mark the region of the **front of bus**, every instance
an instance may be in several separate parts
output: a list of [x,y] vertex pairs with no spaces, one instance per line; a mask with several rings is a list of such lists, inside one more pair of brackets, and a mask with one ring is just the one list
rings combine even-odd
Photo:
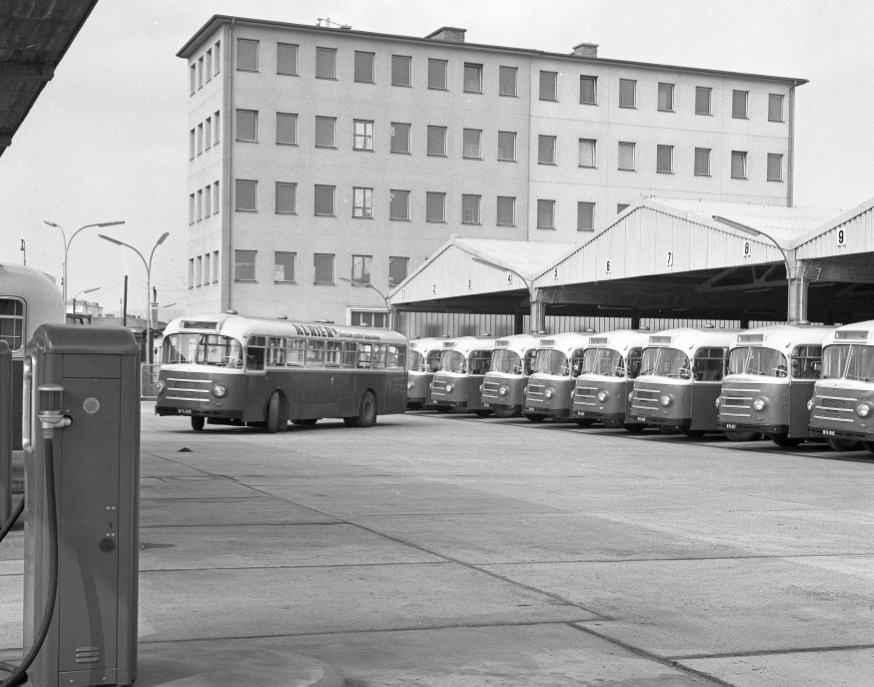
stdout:
[[837,329],[824,341],[821,378],[815,383],[813,396],[807,405],[811,412],[809,429],[812,437],[828,440],[849,441],[862,441],[870,451],[874,446],[868,442],[874,442],[874,321],[865,321]]
[[693,382],[691,362],[686,350],[681,350],[683,335],[679,333],[663,333],[656,335],[650,335],[647,345],[643,348],[640,374],[634,382],[629,398],[630,403],[626,415],[626,422],[682,429],[691,427],[692,411],[692,386]]
[[[633,390],[634,380],[640,365],[641,347],[633,342],[626,346],[626,356],[611,342],[609,337],[590,337],[589,347],[584,351],[582,361],[582,371],[576,381],[571,412],[571,418],[582,423],[600,421],[607,427],[618,428],[625,425],[629,393]],[[641,334],[642,344],[647,338]]]
[[576,348],[582,356],[588,338],[581,335],[575,335],[579,341],[567,339],[567,336],[558,335],[554,338],[540,340],[534,359],[532,372],[526,388],[523,415],[531,421],[538,422],[548,417],[558,422],[564,422],[570,418],[571,406],[571,394],[574,387],[575,377],[572,373],[571,359]]
[[411,341],[409,345],[409,365],[407,387],[407,409],[420,409],[427,402],[433,377],[433,370],[429,369],[429,353],[436,343],[432,338]]
[[467,361],[462,340],[444,341],[441,348],[440,369],[434,373],[430,388],[430,403],[437,411],[445,413],[457,408],[462,409],[467,408],[468,390]]
[[522,412],[524,401],[524,393],[529,371],[526,367],[530,362],[525,354],[532,350],[535,343],[534,337],[527,337],[531,340],[500,339],[495,343],[489,371],[485,374],[481,390],[483,407],[494,410],[497,417],[510,417],[517,416]]
[[201,428],[207,419],[221,424],[243,418],[244,378],[244,356],[241,333],[233,332],[233,320],[222,316],[182,318],[168,324],[163,342],[163,360],[159,375],[156,414],[163,416],[172,415],[190,416],[194,428]]

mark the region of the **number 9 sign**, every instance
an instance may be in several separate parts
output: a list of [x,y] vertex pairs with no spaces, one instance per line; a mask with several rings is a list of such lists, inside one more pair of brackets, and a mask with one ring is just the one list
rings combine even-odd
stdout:
[[836,244],[838,247],[842,247],[846,245],[846,238],[845,229],[841,228],[836,231]]

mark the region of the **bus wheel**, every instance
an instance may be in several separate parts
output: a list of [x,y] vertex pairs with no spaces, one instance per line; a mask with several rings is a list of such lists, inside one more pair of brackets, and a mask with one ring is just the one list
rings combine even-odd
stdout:
[[309,419],[303,419],[293,420],[291,424],[311,426],[314,425],[318,422],[318,418],[313,418]]
[[408,402],[407,405],[407,409],[410,410],[419,410],[423,408],[423,404],[419,402]]
[[863,447],[867,450],[872,453],[874,453],[874,442],[868,441],[862,441],[861,443]]
[[491,415],[493,411],[484,409],[479,409],[481,410],[475,410],[473,413],[479,417],[487,417]]
[[518,414],[517,412],[511,409],[500,409],[494,411],[495,417],[500,418],[511,418],[517,416]]
[[191,425],[193,430],[198,431],[203,431],[205,424],[205,418],[198,416],[191,416]]
[[282,403],[279,393],[275,392],[270,396],[268,401],[266,422],[265,427],[267,433],[275,433],[281,429],[282,421],[280,417],[282,409]]
[[837,438],[831,437],[826,439],[827,444],[833,451],[843,452],[860,450],[861,446],[859,442],[854,440],[839,439]]
[[612,429],[619,429],[623,428],[623,423],[619,420],[607,419],[609,420],[602,420],[602,424],[606,427]]
[[594,424],[594,420],[585,418],[576,418],[572,421],[581,427],[586,427],[590,426]]
[[624,428],[629,432],[634,433],[641,433],[647,428],[646,424],[640,423],[623,423]]
[[679,434],[683,431],[676,426],[664,425],[658,425],[658,428],[661,433],[667,435],[672,435]]
[[450,413],[452,409],[451,406],[437,405],[435,405],[434,408],[437,412],[442,413]]
[[793,448],[798,446],[805,440],[802,438],[789,438],[787,433],[777,433],[773,434],[770,434],[770,438],[774,444],[780,447],[787,448]]
[[681,432],[686,436],[692,438],[700,438],[704,436],[706,432],[702,430],[681,429]]
[[377,417],[376,402],[372,393],[368,391],[363,395],[359,413],[357,417],[352,418],[352,425],[358,427],[369,427],[376,423]]
[[754,441],[759,439],[760,437],[759,433],[751,431],[725,431],[724,433],[727,438],[732,441],[739,442]]
[[536,414],[524,413],[522,415],[527,419],[532,422],[538,423],[543,421],[547,415],[540,414]]

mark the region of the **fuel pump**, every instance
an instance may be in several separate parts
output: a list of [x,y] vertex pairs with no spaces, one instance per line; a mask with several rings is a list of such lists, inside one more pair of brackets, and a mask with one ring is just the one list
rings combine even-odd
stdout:
[[[97,328],[68,325],[44,325],[37,329],[24,354],[23,441],[25,455],[24,602],[24,661],[29,683],[35,687],[131,685],[136,677],[138,570],[139,397],[138,346],[126,328]],[[14,684],[12,676],[1,684]]]

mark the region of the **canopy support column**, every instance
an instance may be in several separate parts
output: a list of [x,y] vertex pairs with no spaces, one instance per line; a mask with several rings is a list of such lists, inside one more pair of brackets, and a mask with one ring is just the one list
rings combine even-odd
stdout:
[[810,281],[806,276],[806,269],[807,265],[805,261],[795,261],[793,254],[790,262],[788,285],[788,303],[787,322],[792,323],[803,321],[807,321],[808,309],[808,290]]
[[542,290],[532,287],[530,289],[530,328],[531,332],[538,332],[545,331],[546,327],[546,321],[545,304],[543,300]]

